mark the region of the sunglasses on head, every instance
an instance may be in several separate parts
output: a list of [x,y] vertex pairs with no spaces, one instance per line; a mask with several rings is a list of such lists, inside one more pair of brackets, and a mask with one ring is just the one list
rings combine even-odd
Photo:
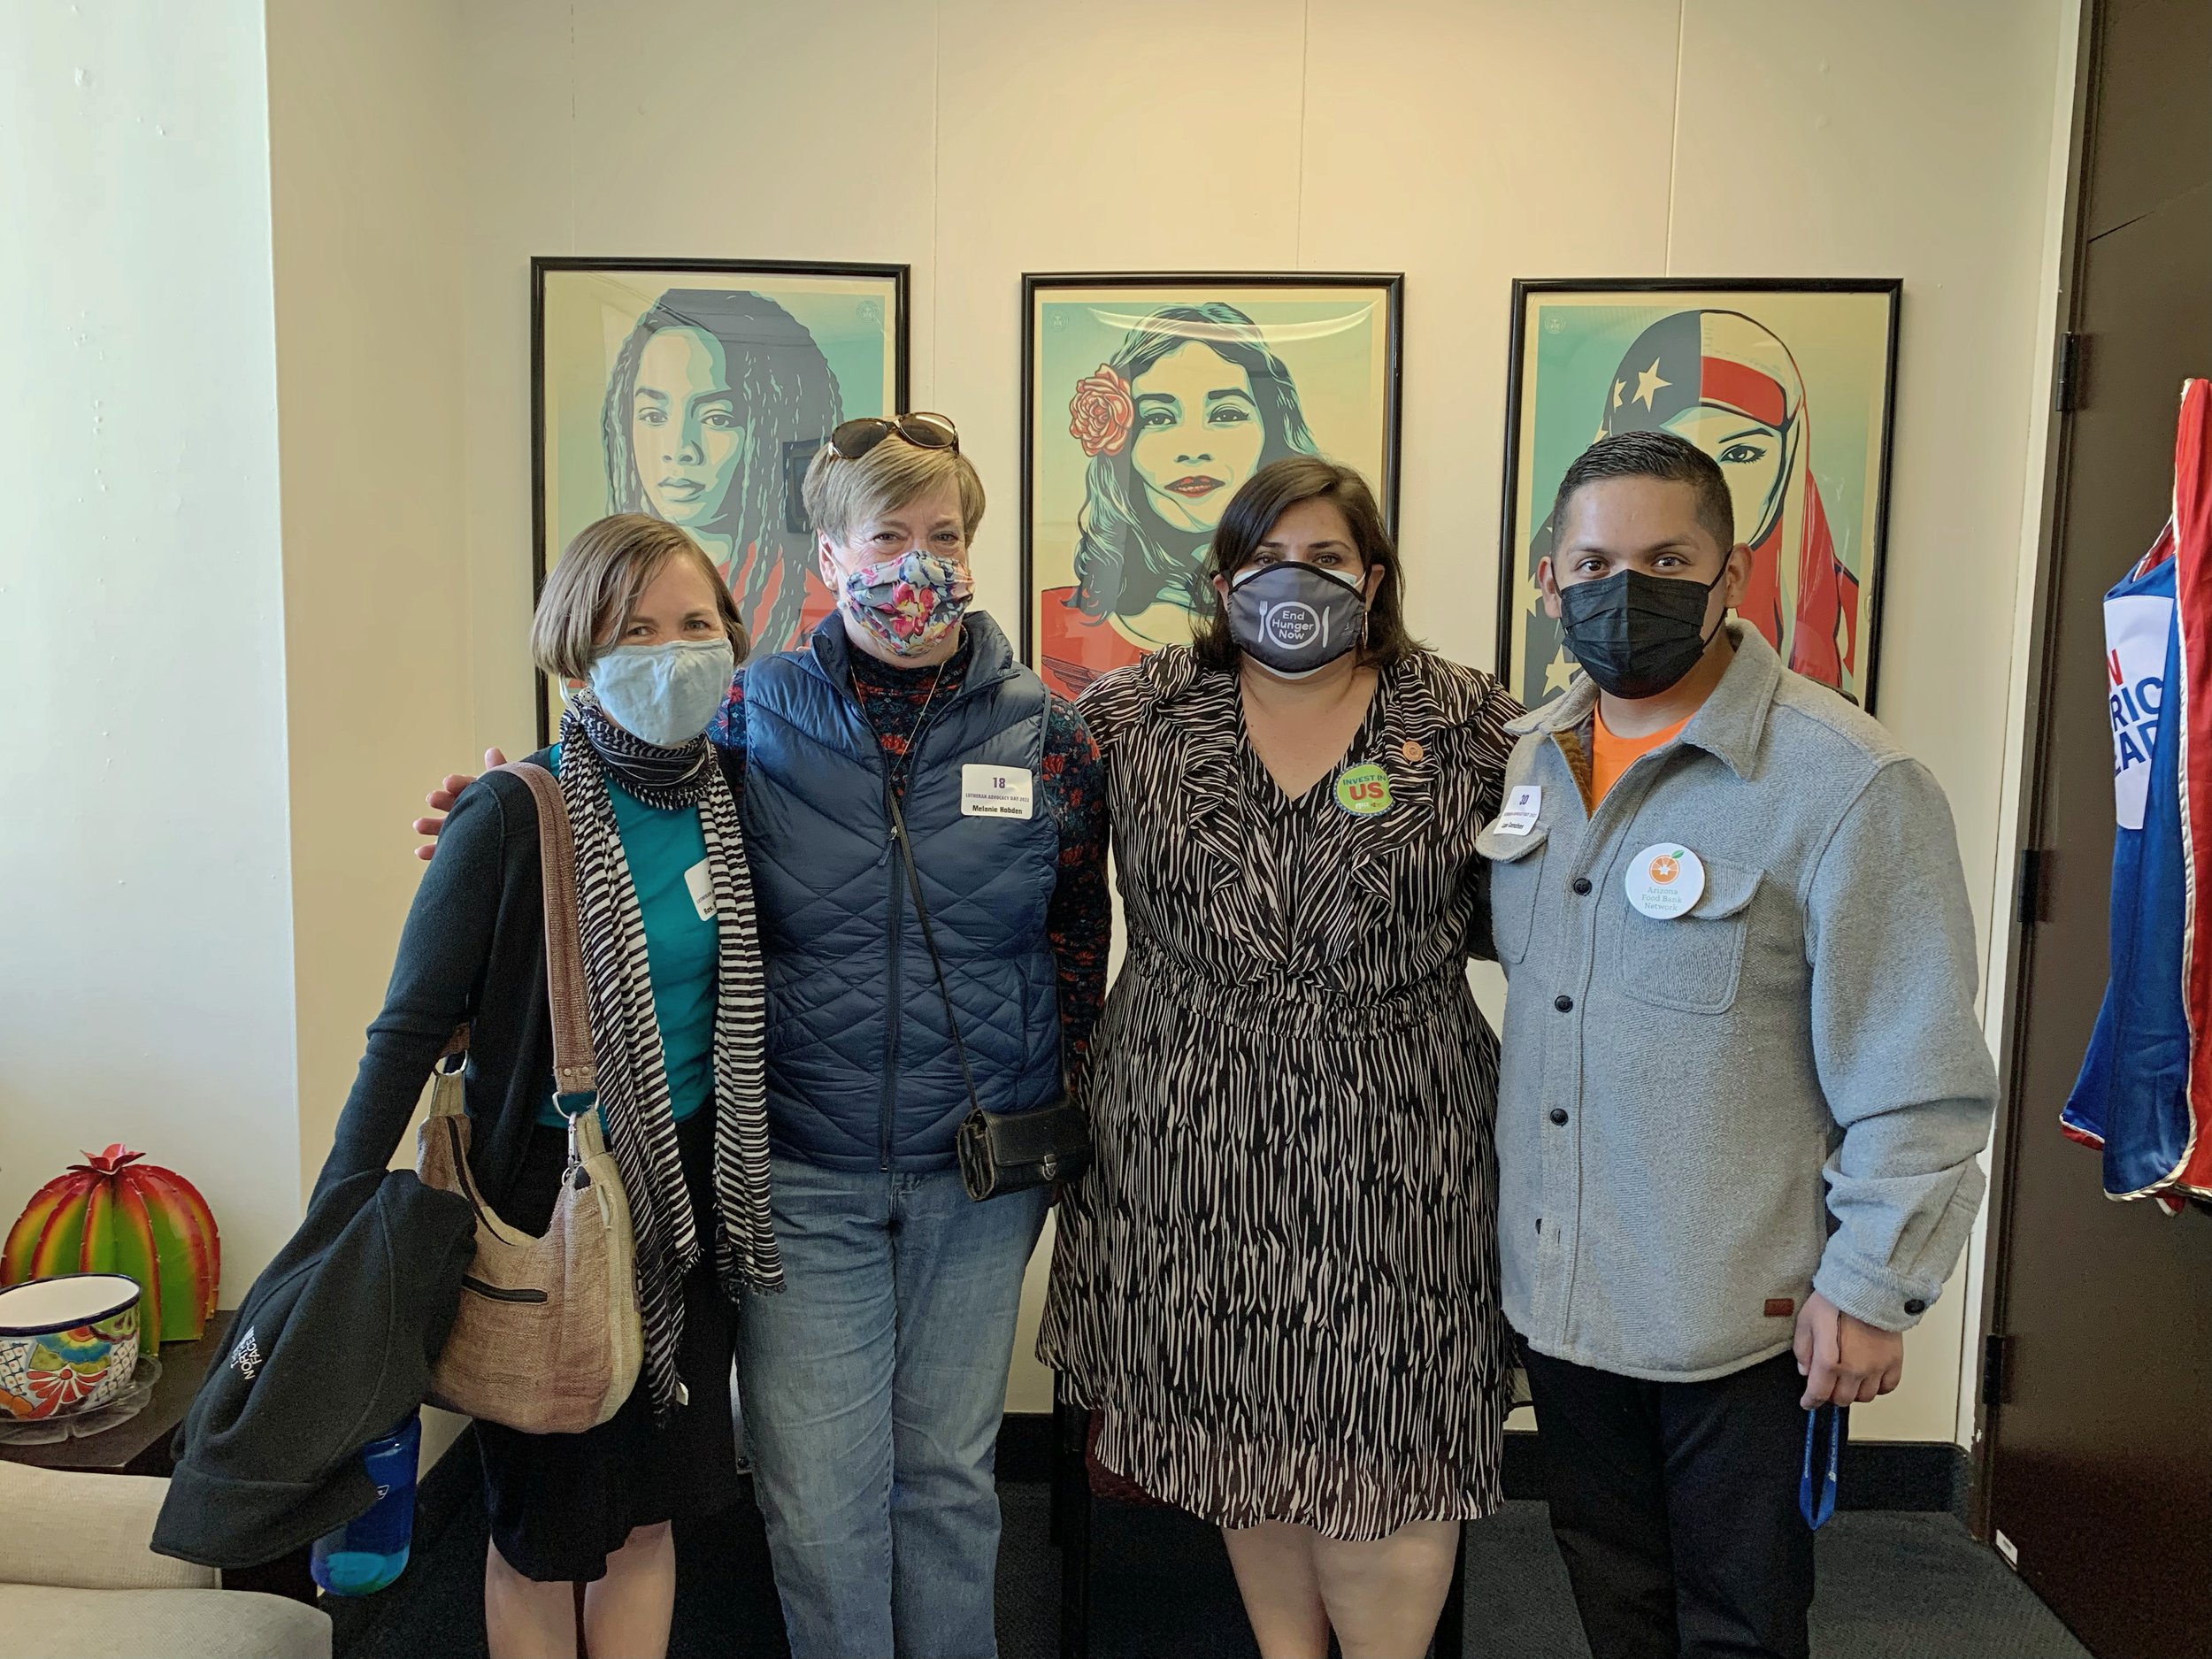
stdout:
[[840,458],[858,460],[895,434],[909,443],[922,449],[959,450],[958,434],[953,422],[944,415],[916,411],[890,418],[860,418],[841,423],[829,435],[829,445]]

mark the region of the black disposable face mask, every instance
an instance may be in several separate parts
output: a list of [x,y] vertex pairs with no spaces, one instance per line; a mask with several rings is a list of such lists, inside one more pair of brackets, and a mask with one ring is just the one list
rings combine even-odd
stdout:
[[1683,578],[1661,578],[1627,568],[1599,580],[1559,588],[1565,642],[1590,679],[1603,691],[1631,701],[1658,695],[1678,683],[1700,660],[1712,635],[1704,627],[1709,594],[1726,576],[1725,562],[1721,573],[1707,584]]

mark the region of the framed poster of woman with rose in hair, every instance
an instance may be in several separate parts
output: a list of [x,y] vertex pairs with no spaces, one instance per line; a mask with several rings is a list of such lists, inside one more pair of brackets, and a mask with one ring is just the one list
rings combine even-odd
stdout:
[[1025,655],[1053,689],[1072,699],[1098,677],[1166,645],[1187,642],[1207,594],[1206,559],[1213,533],[1235,490],[1261,465],[1292,454],[1320,454],[1360,471],[1395,528],[1402,276],[1286,273],[1251,275],[1025,275],[1023,575]]

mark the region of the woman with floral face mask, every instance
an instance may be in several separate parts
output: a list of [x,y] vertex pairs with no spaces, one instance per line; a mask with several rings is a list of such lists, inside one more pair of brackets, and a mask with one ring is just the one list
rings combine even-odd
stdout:
[[[740,1352],[749,1437],[794,1659],[995,1652],[993,1587],[1000,1526],[992,1463],[1024,1275],[1050,1198],[1042,1187],[973,1202],[956,1168],[953,1133],[969,1108],[961,1047],[985,1109],[1014,1113],[1053,1104],[1077,1077],[1102,991],[1110,916],[1098,753],[1071,705],[1052,695],[973,601],[968,559],[985,497],[949,420],[921,414],[844,423],[810,465],[804,489],[822,575],[839,604],[802,649],[750,664],[715,736],[744,754],[744,826],[758,884],[771,1015],[769,1088],[775,1221],[792,1287],[743,1309]],[[953,1039],[907,874],[910,853],[961,1035]]]
[[1445,662],[1408,639],[1398,561],[1368,487],[1351,470],[1308,456],[1263,466],[1228,503],[1210,547],[1211,606],[1189,647],[1171,647],[1096,682],[1079,704],[1104,754],[1128,952],[1101,1021],[1087,1094],[1097,1162],[1064,1200],[1040,1354],[1098,1416],[1097,1460],[1148,1493],[1220,1525],[1263,1659],[1319,1659],[1334,1638],[1347,1659],[1390,1659],[1425,1649],[1453,1571],[1461,1523],[1494,1510],[1511,1364],[1497,1280],[1494,1141],[1498,1047],[1469,994],[1464,962],[1486,933],[1476,833],[1496,813],[1516,704],[1488,676]]
[[[665,1652],[675,1590],[672,1521],[714,1513],[740,1496],[729,1388],[736,1297],[780,1289],[783,1276],[769,1213],[760,965],[752,890],[727,763],[706,738],[747,641],[730,595],[701,549],[678,526],[634,513],[605,518],[580,532],[547,581],[534,623],[533,650],[542,672],[575,682],[555,747],[527,762],[555,773],[576,845],[576,897],[600,1116],[630,1207],[645,1358],[634,1393],[609,1422],[576,1435],[534,1435],[479,1422],[491,1536],[486,1571],[486,1625],[493,1657],[574,1652],[574,1583],[585,1582],[584,1627],[592,1652],[652,1655]],[[554,1095],[536,803],[523,779],[495,771],[460,795],[411,911],[390,986],[317,1189],[389,1163],[434,1063],[457,1026],[471,1027],[465,1087],[472,1180],[492,1210],[529,1235],[545,1232],[569,1156],[565,1120]]]

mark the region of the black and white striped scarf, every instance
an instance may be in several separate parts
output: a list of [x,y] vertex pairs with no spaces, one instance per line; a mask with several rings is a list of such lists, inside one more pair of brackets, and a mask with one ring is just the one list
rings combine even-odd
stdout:
[[632,1216],[645,1371],[657,1418],[686,1399],[676,1361],[682,1331],[681,1281],[702,1252],[683,1176],[652,995],[648,953],[638,900],[604,780],[610,772],[635,798],[657,809],[697,805],[712,884],[718,939],[717,1005],[713,1036],[715,1263],[726,1294],[779,1292],[784,1279],[770,1216],[764,1043],[764,985],[756,930],[754,900],[733,795],[704,736],[673,750],[647,743],[609,720],[588,689],[573,692],[562,718],[558,778],[575,843],[580,931],[601,1108]]

